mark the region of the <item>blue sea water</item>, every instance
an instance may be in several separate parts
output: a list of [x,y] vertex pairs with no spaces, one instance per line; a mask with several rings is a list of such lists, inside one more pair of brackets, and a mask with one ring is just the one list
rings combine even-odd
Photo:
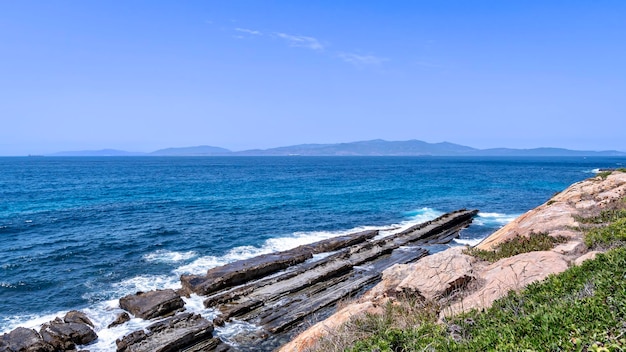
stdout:
[[414,224],[458,208],[475,208],[481,211],[471,227],[463,231],[460,243],[476,242],[518,215],[541,204],[572,183],[593,176],[594,169],[623,166],[626,158],[501,158],[377,157],[209,157],[171,158],[149,157],[97,158],[25,157],[0,159],[0,334],[19,326],[35,326],[71,309],[83,309],[95,317],[103,345],[90,350],[104,350],[124,331],[104,328],[115,316],[118,298],[134,291],[179,286],[178,276],[183,273],[201,273],[214,266],[259,254],[283,249],[366,228],[390,229]]

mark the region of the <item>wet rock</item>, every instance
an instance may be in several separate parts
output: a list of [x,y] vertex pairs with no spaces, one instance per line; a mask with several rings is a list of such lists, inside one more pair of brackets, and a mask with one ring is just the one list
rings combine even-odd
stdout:
[[220,326],[220,327],[225,325],[225,321],[220,317],[217,317],[213,319],[213,324],[216,326]]
[[261,255],[250,259],[238,261],[214,268],[208,270],[207,275],[181,275],[182,287],[188,292],[193,292],[202,295],[207,295],[221,289],[237,285],[272,274],[310,259],[314,254],[332,251],[363,242],[377,235],[378,230],[370,230],[320,241],[312,244],[304,245],[285,251]]
[[55,350],[53,346],[45,342],[39,334],[35,330],[21,327],[19,327],[2,336],[0,340],[0,351],[15,352],[51,352]]
[[110,328],[121,325],[127,322],[131,319],[128,313],[126,312],[121,312],[112,323],[107,326],[107,328]]
[[80,323],[85,324],[89,326],[94,327],[94,325],[85,313],[79,311],[73,310],[65,314],[63,320],[67,323]]
[[54,320],[43,325],[40,330],[40,334],[45,342],[51,345],[57,350],[65,351],[75,349],[76,345],[84,345],[92,342],[97,339],[97,335],[90,326],[80,320],[80,322],[66,322],[59,318]]
[[[395,264],[413,262],[427,255],[428,251],[417,246],[428,244],[446,242],[457,236],[460,230],[470,224],[477,211],[463,209],[379,239],[372,238],[338,250],[318,259],[304,262],[267,277],[258,278],[233,287],[223,288],[207,296],[204,302],[205,306],[218,309],[221,313],[221,318],[225,320],[234,319],[261,326],[272,335],[268,339],[273,339],[274,343],[280,339],[280,335],[288,335],[316,316],[342,299],[359,295],[364,289],[380,280],[382,271]],[[274,348],[279,346],[270,344]]]
[[173,290],[168,289],[145,292],[139,292],[133,295],[129,295],[121,298],[119,302],[121,308],[128,311],[137,317],[147,320],[168,315],[176,312],[184,307],[184,302],[180,296]]
[[134,332],[116,341],[117,349],[118,352],[163,352],[178,351],[184,349],[187,351],[214,351],[220,344],[215,341],[210,345],[212,349],[205,347],[201,347],[207,349],[193,349],[199,345],[207,345],[207,341],[212,338],[213,326],[210,322],[197,314],[187,313],[182,313],[151,325],[146,328],[147,332],[140,330]]
[[205,340],[197,343],[190,347],[185,348],[184,352],[208,352],[206,351],[215,352],[221,352],[234,351],[231,347],[218,338],[210,338],[212,339]]

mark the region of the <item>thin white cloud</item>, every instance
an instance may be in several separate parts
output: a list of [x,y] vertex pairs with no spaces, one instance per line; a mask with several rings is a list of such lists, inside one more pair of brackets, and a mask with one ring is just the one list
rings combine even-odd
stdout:
[[236,31],[252,35],[262,35],[262,33],[260,31],[243,28],[235,28],[235,32]]
[[426,61],[416,61],[415,64],[422,67],[427,68],[443,68],[444,66],[434,63]]
[[286,40],[290,46],[297,47],[302,47],[318,51],[323,51],[324,47],[316,38],[305,36],[292,35],[284,33],[275,33],[275,35],[282,39]]
[[337,55],[343,61],[359,67],[375,65],[379,65],[388,60],[388,59],[375,56],[371,55],[363,55],[351,53],[341,53]]

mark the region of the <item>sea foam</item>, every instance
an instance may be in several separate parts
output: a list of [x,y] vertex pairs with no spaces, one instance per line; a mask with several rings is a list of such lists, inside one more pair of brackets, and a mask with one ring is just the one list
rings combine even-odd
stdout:
[[[434,219],[444,213],[430,208],[423,208],[405,214],[406,220],[398,223],[384,226],[363,226],[341,231],[328,231],[296,232],[292,234],[266,240],[260,247],[248,246],[241,246],[232,249],[222,256],[199,256],[195,251],[181,252],[160,250],[144,255],[142,260],[172,263],[191,261],[172,270],[171,275],[141,275],[112,284],[107,290],[88,293],[85,298],[93,298],[97,301],[83,310],[93,321],[99,338],[92,344],[85,347],[94,352],[102,352],[116,350],[115,341],[120,338],[134,331],[145,328],[155,322],[134,318],[125,324],[110,328],[106,328],[123,310],[119,307],[118,298],[140,291],[147,291],[159,289],[177,289],[181,287],[179,276],[183,274],[202,274],[211,268],[239,260],[246,259],[263,254],[292,249],[298,246],[362,231],[379,229],[383,237],[408,228],[417,224]],[[11,321],[3,323],[4,332],[8,332],[19,326],[38,329],[43,324],[67,313],[59,312],[40,316],[27,316],[13,317]],[[231,339],[236,335],[243,333],[254,333],[259,327],[245,322],[233,321],[222,327],[216,327],[215,334],[230,343],[237,344]],[[216,310],[204,307],[202,297],[193,294],[190,298],[184,298],[186,311],[197,313],[210,320],[220,313]],[[319,254],[312,260],[318,260],[329,254]],[[101,300],[107,297],[116,299]]]
[[521,215],[519,214],[505,214],[493,212],[479,212],[477,216],[474,220],[474,224],[481,226],[503,226],[507,224],[515,219]]
[[157,251],[144,255],[143,258],[146,261],[150,262],[173,263],[189,260],[198,256],[197,252],[193,251],[181,252],[165,250],[157,250]]

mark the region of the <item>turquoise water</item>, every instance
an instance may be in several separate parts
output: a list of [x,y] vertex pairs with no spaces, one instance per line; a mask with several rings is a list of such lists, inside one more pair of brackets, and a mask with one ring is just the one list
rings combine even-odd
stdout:
[[86,309],[97,315],[104,310],[114,311],[117,298],[134,291],[177,286],[180,273],[201,273],[211,267],[257,254],[284,249],[363,228],[390,228],[410,225],[459,208],[475,208],[481,211],[474,224],[462,233],[463,243],[482,238],[518,215],[542,203],[570,184],[592,176],[594,169],[623,166],[625,158],[445,158],[423,157],[245,157],[179,158],[138,157],[116,158],[32,158],[0,158],[0,334],[20,324],[32,325],[51,314],[72,309]]

